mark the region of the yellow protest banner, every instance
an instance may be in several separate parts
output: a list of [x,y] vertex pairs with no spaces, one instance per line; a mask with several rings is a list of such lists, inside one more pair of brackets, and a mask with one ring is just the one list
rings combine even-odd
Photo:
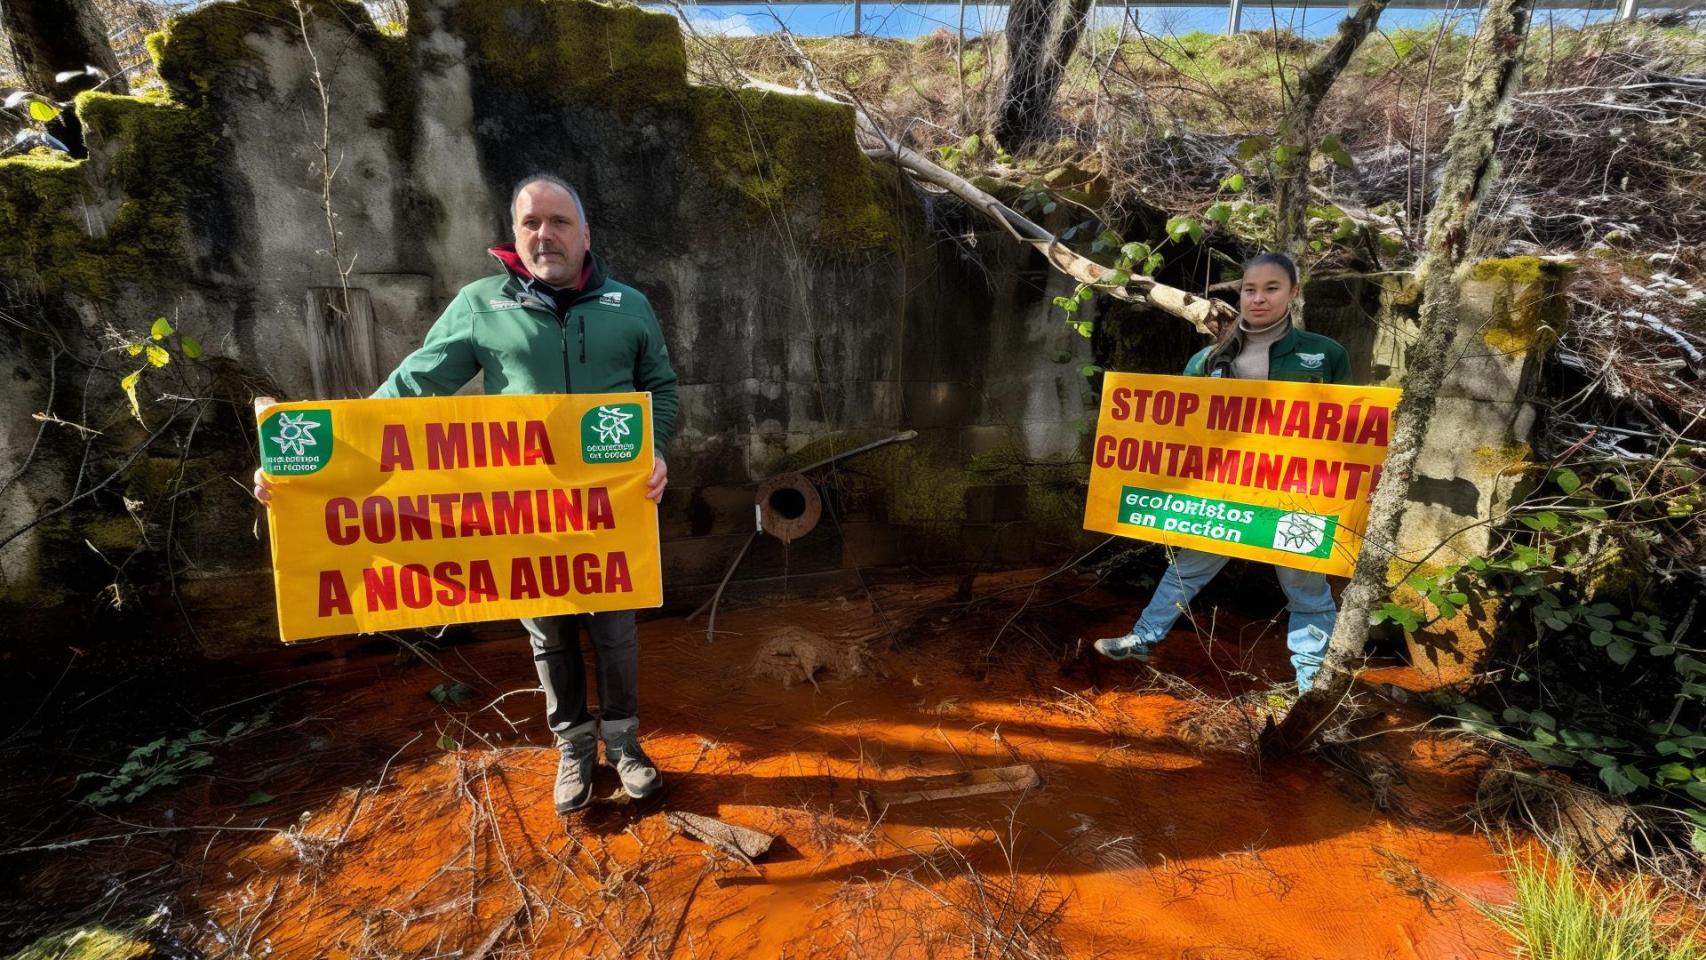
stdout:
[[267,408],[258,417],[262,470],[273,479],[269,521],[281,638],[286,642],[340,634],[486,620],[656,607],[662,602],[657,509],[643,494],[654,463],[649,393],[592,395],[485,396],[294,402]]
[[1212,378],[1108,373],[1105,378],[1084,521],[1086,529],[1329,574],[1350,575],[1365,530],[1369,497],[1381,474],[1400,390],[1385,388]]

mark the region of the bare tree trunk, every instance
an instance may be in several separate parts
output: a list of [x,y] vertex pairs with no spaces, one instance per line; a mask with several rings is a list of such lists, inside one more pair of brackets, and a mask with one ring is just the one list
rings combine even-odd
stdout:
[[1320,671],[1311,690],[1302,696],[1279,725],[1263,731],[1262,752],[1273,757],[1302,751],[1313,742],[1348,693],[1367,638],[1371,614],[1389,593],[1389,548],[1397,542],[1415,466],[1434,413],[1438,393],[1448,369],[1458,326],[1458,302],[1470,241],[1483,200],[1497,175],[1496,145],[1510,118],[1509,105],[1520,83],[1523,48],[1534,0],[1491,0],[1482,15],[1465,80],[1463,101],[1451,135],[1439,193],[1429,219],[1426,254],[1418,269],[1424,283],[1419,338],[1408,356],[1409,369],[1382,480],[1373,497],[1365,539]]
[[1009,5],[1005,33],[1006,69],[999,98],[989,128],[997,141],[1011,153],[1018,153],[1040,134],[1043,114],[1052,98],[1052,87],[1047,90],[1047,98],[1042,95],[1049,58],[1048,44],[1054,0],[1013,0]]
[[1063,71],[1067,63],[1075,51],[1089,23],[1095,0],[1066,0],[1059,28],[1055,40],[1052,53],[1057,69]]
[[[56,74],[95,67],[113,78],[105,87],[116,92],[127,92],[114,51],[110,48],[101,14],[89,0],[0,0],[0,28],[5,29],[13,57],[21,73],[26,90],[61,102],[98,84],[100,80],[83,74],[65,83],[56,82]],[[68,109],[49,125],[49,132],[65,143],[79,157],[85,154],[80,125]]]
[[1301,265],[1308,252],[1309,171],[1317,139],[1315,124],[1321,105],[1345,67],[1375,27],[1389,0],[1363,0],[1356,10],[1340,22],[1335,42],[1299,75],[1291,102],[1278,130],[1278,142],[1292,148],[1293,152],[1286,163],[1280,165],[1275,184],[1276,248],[1288,252]]
[[997,143],[1014,155],[1040,141],[1047,130],[1051,106],[1068,62],[1087,26],[1093,0],[1011,0],[1006,28],[1007,66],[1000,97],[990,121],[990,129]]

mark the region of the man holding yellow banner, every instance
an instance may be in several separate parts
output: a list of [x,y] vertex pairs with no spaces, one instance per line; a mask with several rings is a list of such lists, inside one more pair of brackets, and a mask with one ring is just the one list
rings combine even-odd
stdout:
[[1293,327],[1288,310],[1299,279],[1290,258],[1270,252],[1247,263],[1240,288],[1240,318],[1187,364],[1185,378],[1110,373],[1105,379],[1084,527],[1178,547],[1150,602],[1127,635],[1096,640],[1095,649],[1113,659],[1143,659],[1168,634],[1191,600],[1234,557],[1272,562],[1290,609],[1287,640],[1300,691],[1309,690],[1334,629],[1337,609],[1325,573],[1349,575],[1365,524],[1369,497],[1380,476],[1398,390],[1349,387],[1349,361],[1339,343]]
[[[553,798],[560,814],[589,803],[599,740],[626,793],[637,799],[655,794],[661,779],[638,740],[638,644],[634,608],[661,604],[656,505],[668,481],[663,451],[677,417],[677,382],[657,318],[642,293],[612,279],[590,247],[590,232],[579,196],[567,182],[544,173],[522,179],[512,195],[513,242],[490,248],[504,272],[465,286],[434,324],[422,346],[404,360],[370,398],[427,398],[398,405],[351,401],[288,404],[261,412],[262,468],[256,475],[256,496],[276,506],[270,519],[284,638],[519,616],[527,632],[560,757]],[[599,715],[590,714],[579,636],[584,627],[595,649]],[[451,397],[479,373],[490,399]],[[312,510],[285,510],[296,498],[312,498]]]

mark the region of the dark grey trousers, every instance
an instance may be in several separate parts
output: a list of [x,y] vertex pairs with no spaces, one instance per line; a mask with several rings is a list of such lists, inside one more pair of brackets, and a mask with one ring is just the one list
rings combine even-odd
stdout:
[[634,610],[613,612],[525,619],[520,621],[528,633],[534,661],[546,700],[546,717],[549,728],[560,738],[591,731],[592,718],[588,709],[586,676],[579,637],[583,627],[592,641],[597,676],[601,732],[606,736],[637,727],[638,644]]

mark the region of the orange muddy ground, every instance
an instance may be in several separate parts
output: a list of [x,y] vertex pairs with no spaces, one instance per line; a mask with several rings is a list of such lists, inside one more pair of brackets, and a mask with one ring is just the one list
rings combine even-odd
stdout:
[[[436,652],[437,664],[478,690],[464,704],[435,704],[428,692],[445,678],[426,663],[375,658],[260,675],[231,699],[278,689],[268,734],[222,751],[213,777],[79,826],[79,844],[31,865],[34,891],[91,886],[95,877],[142,877],[169,890],[182,936],[203,950],[272,957],[739,957],[1042,956],[1172,958],[1461,958],[1509,956],[1509,948],[1469,901],[1507,899],[1500,855],[1461,818],[1484,757],[1450,741],[1405,729],[1419,718],[1392,714],[1368,722],[1348,767],[1313,758],[1258,773],[1238,744],[1250,727],[1230,708],[1184,696],[1143,667],[1058,661],[1067,640],[1129,623],[1131,602],[1067,574],[1030,593],[1037,573],[979,578],[974,605],[953,600],[954,582],[877,587],[878,616],[864,596],[721,611],[713,644],[700,623],[665,618],[641,623],[643,742],[669,784],[662,799],[641,804],[605,799],[564,820],[549,799],[556,754],[548,744],[525,642],[516,636]],[[1289,677],[1277,628],[1222,619],[1210,643],[1185,630],[1171,637],[1154,664],[1221,697]],[[782,627],[849,637],[893,627],[894,649],[873,659],[871,673],[791,685],[752,674],[758,649]],[[873,822],[860,808],[858,793],[924,775],[1033,763],[1044,783],[1028,793],[891,807]],[[666,809],[705,814],[780,835],[770,858],[750,867],[669,830]],[[223,710],[215,726],[270,701],[264,697]],[[613,774],[601,769],[600,797],[616,790]]]

